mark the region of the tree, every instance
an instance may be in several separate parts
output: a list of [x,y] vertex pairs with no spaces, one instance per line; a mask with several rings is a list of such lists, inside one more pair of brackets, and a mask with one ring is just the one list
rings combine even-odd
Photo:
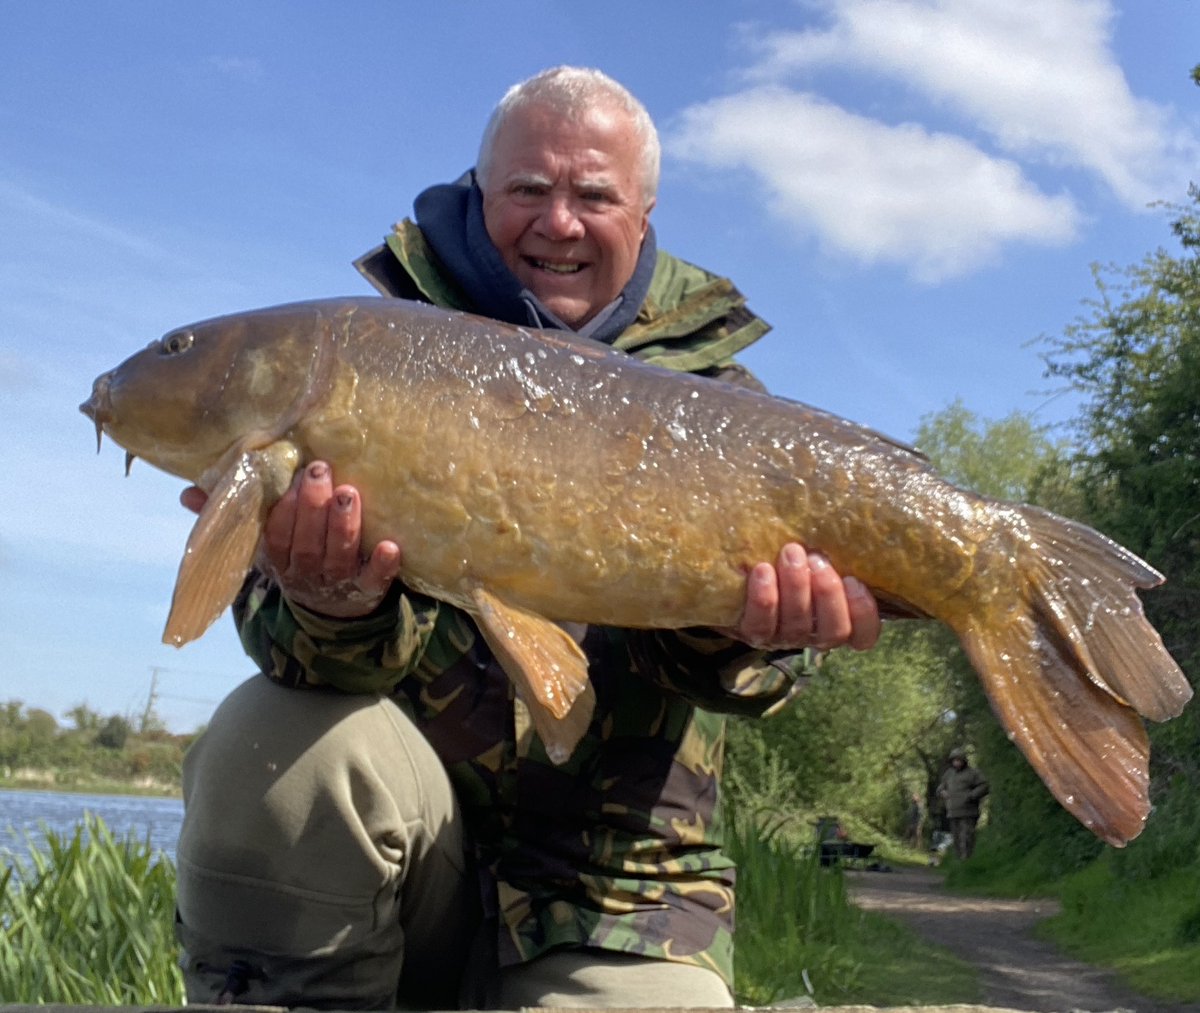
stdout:
[[[1051,340],[1045,357],[1049,375],[1061,378],[1084,397],[1084,406],[1075,424],[1082,449],[1072,466],[1092,523],[1145,558],[1166,576],[1166,586],[1144,594],[1145,611],[1192,682],[1200,668],[1200,188],[1191,186],[1189,206],[1171,208],[1171,230],[1183,252],[1158,249],[1130,268],[1093,268],[1098,295],[1062,337]],[[1200,717],[1194,704],[1179,718],[1151,730],[1154,816],[1142,838],[1117,862],[1143,876],[1199,859],[1194,827],[1199,802],[1194,787],[1200,780]]]
[[128,720],[118,715],[114,715],[108,718],[98,732],[95,740],[98,745],[111,750],[122,750],[132,731],[132,726]]
[[82,732],[94,732],[98,730],[101,720],[101,715],[92,709],[85,703],[78,703],[68,710],[65,715],[73,724],[76,730]]
[[1050,375],[1064,378],[1087,399],[1077,426],[1085,450],[1076,463],[1087,504],[1098,525],[1160,569],[1169,578],[1166,590],[1148,596],[1147,608],[1185,668],[1195,668],[1200,657],[1200,367],[1200,188],[1191,188],[1192,208],[1176,208],[1171,228],[1184,250],[1184,257],[1159,249],[1138,265],[1119,271],[1094,269],[1099,298],[1089,304],[1092,311],[1069,328],[1064,337],[1053,342],[1046,357]]
[[1048,427],[1036,424],[1029,414],[1018,412],[998,421],[982,420],[957,400],[941,412],[924,416],[919,424],[916,444],[930,459],[941,474],[958,485],[1000,500],[1026,501],[1048,467],[1052,466],[1063,445],[1050,439]]

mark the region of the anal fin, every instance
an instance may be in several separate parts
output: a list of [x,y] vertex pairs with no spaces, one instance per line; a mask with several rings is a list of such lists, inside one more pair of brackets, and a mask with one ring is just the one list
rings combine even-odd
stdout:
[[556,623],[532,612],[506,604],[483,588],[473,591],[471,612],[491,650],[525,701],[536,729],[552,762],[559,764],[567,761],[589,725],[594,711],[595,697],[587,672],[587,660],[577,642]]

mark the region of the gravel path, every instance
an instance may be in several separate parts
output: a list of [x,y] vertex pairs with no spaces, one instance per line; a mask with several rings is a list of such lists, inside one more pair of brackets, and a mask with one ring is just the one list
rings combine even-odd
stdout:
[[949,949],[979,969],[986,1002],[991,1006],[1046,1013],[1069,1013],[1073,1011],[1131,1011],[1135,1013],[1200,1013],[1200,1003],[1167,1004],[1133,994],[1110,972],[1063,956],[1052,944],[1033,937],[1032,926],[1056,911],[1054,900],[1020,900],[962,897],[943,890],[940,875],[928,870],[914,869],[888,872],[848,871],[847,880],[854,902],[863,909],[882,913],[904,922],[926,940]]

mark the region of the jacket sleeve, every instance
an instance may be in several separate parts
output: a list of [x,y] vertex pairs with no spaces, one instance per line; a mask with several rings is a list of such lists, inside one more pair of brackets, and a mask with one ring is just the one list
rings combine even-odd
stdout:
[[334,619],[306,610],[288,600],[274,582],[256,571],[247,580],[233,606],[234,617],[244,649],[270,679],[290,687],[330,686],[351,693],[389,692],[416,668],[431,636],[440,606],[435,600],[411,592],[397,581],[379,606],[368,616],[354,619]]
[[680,696],[700,708],[717,713],[756,717],[769,715],[783,707],[805,687],[811,674],[812,656],[807,652],[770,652],[758,651],[713,630],[695,629],[628,631],[628,644],[633,669],[661,688]]

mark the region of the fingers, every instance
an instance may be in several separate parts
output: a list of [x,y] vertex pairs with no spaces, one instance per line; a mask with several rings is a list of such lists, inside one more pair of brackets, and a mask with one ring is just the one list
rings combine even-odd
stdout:
[[823,554],[805,551],[800,545],[788,544],[780,553],[775,565],[760,562],[748,575],[744,610],[741,622],[732,632],[740,639],[757,647],[780,649],[811,647],[826,649],[846,645],[858,650],[868,649],[877,641],[881,626],[877,604],[867,587],[853,577],[842,579]]
[[877,601],[865,584],[853,577],[847,577],[844,581],[845,592],[853,631],[847,643],[852,649],[861,651],[869,649],[875,645],[883,628]]
[[818,553],[809,553],[812,609],[812,646],[824,649],[848,643],[853,630],[843,581],[826,558]]
[[402,561],[402,555],[399,546],[394,541],[384,540],[377,545],[368,559],[358,579],[360,585],[366,592],[382,596],[399,573]]
[[292,600],[317,612],[344,617],[367,614],[380,602],[398,573],[402,558],[399,546],[393,541],[381,541],[364,561],[362,554],[362,505],[358,491],[350,485],[334,486],[332,472],[325,462],[312,462],[297,475],[290,488],[270,512],[264,527],[262,549],[265,560],[284,592]]
[[180,498],[181,504],[187,509],[195,513],[200,513],[207,501],[208,496],[203,490],[196,486],[190,486],[181,491]]
[[328,580],[347,580],[356,575],[360,567],[361,505],[357,490],[350,486],[340,486],[332,491],[324,537],[324,572]]
[[316,576],[326,577],[326,536],[330,521],[330,503],[333,497],[332,474],[327,464],[318,461],[310,464],[301,472],[297,495],[291,539],[289,566],[282,572],[287,576],[296,576],[307,579]]
[[818,588],[815,570],[824,560],[815,553],[808,553],[800,545],[790,544],[781,549],[776,568],[779,592],[779,607],[774,639],[783,643],[806,642],[816,627],[813,620],[814,608],[819,604],[814,595]]

